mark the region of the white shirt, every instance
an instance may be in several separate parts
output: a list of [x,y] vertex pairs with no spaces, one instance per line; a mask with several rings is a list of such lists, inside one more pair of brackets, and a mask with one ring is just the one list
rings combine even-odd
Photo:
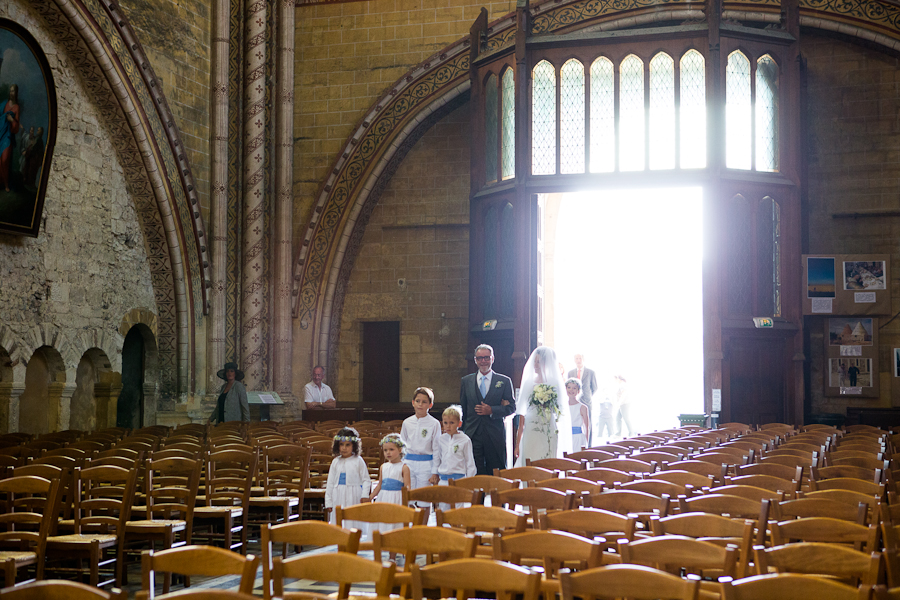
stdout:
[[304,402],[315,403],[320,403],[335,399],[333,393],[330,387],[326,384],[322,382],[321,387],[315,385],[315,383],[311,381],[305,385],[304,392]]
[[[482,384],[482,380],[486,378],[486,383],[484,389],[489,393],[491,385],[493,372],[491,369],[485,376],[478,370],[477,377],[477,384],[479,395],[481,394]],[[484,397],[482,395],[482,400]]]
[[471,440],[465,433],[459,431],[451,437],[449,433],[444,433],[439,437],[441,461],[438,474],[462,474],[467,477],[476,475],[477,470],[475,465]]
[[428,414],[420,419],[414,415],[405,419],[401,428],[401,438],[407,446],[407,453],[427,455],[432,455],[432,474],[437,474],[441,459],[439,439],[441,435],[441,423],[433,416]]

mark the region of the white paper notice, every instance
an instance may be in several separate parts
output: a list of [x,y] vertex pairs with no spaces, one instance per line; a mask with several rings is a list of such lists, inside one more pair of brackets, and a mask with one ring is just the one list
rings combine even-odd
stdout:
[[854,292],[854,303],[876,303],[876,292]]
[[814,313],[831,314],[832,312],[833,298],[811,298],[811,312]]
[[846,346],[842,345],[840,348],[840,356],[862,356],[862,346]]
[[270,394],[259,394],[259,398],[262,404],[278,404],[274,396]]
[[862,387],[857,386],[855,387],[841,387],[839,392],[843,395],[845,394],[850,395],[862,395]]
[[713,412],[721,412],[721,389],[713,389],[712,392],[712,408],[711,406]]

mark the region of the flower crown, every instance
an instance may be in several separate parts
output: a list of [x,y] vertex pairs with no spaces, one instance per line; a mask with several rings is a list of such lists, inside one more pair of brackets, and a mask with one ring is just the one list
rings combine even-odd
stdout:
[[379,442],[379,446],[382,446],[386,443],[394,443],[399,449],[403,450],[406,446],[399,435],[395,433],[391,433],[384,436],[384,438]]
[[351,442],[355,443],[360,441],[359,437],[355,435],[335,435],[333,439],[338,442]]

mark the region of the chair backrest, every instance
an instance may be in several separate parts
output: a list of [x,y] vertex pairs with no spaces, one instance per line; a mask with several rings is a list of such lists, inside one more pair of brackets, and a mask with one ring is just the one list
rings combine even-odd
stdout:
[[831,499],[810,497],[803,497],[798,499],[784,501],[774,504],[774,517],[778,520],[785,520],[793,518],[820,517],[828,517],[857,523],[861,525],[866,525],[868,509],[867,505],[861,502],[855,507],[849,503]]
[[284,579],[309,579],[319,581],[339,583],[338,599],[348,599],[351,583],[371,582],[375,584],[376,595],[388,596],[393,586],[395,565],[389,562],[381,563],[352,554],[338,553],[294,556],[286,559],[275,558],[273,562],[272,579],[275,597],[284,595]]
[[611,490],[589,495],[584,501],[585,506],[609,511],[624,515],[634,514],[641,518],[642,522],[651,515],[666,516],[670,509],[670,498],[657,496],[643,492],[631,490]]
[[48,537],[54,531],[57,520],[58,507],[62,489],[60,479],[50,480],[34,476],[13,476],[0,481],[0,492],[2,511],[0,515],[0,542],[7,543],[17,542],[23,549],[30,548],[36,552],[38,560],[42,560]]
[[263,452],[263,495],[275,496],[284,494],[299,497],[302,506],[305,491],[309,480],[309,467],[312,453],[310,448],[293,444],[282,444],[274,446],[266,446]]
[[532,487],[530,488],[514,489],[502,491],[494,491],[491,495],[491,506],[506,506],[513,507],[520,506],[527,507],[532,515],[536,514],[538,509],[551,510],[569,510],[575,507],[575,492],[565,492],[547,488]]
[[428,562],[432,562],[433,556],[438,555],[443,560],[461,558],[474,558],[479,541],[479,537],[472,534],[465,534],[445,527],[414,526],[385,532],[373,531],[372,537],[375,560],[381,560],[384,551],[405,555],[405,565],[407,569],[414,563],[418,555],[426,555]]
[[718,575],[732,577],[736,576],[737,556],[737,549],[685,536],[671,535],[662,535],[633,541],[620,540],[618,546],[619,554],[624,564],[637,564],[665,571],[674,574],[680,574],[683,570],[687,573],[702,575],[704,570],[712,570]]
[[451,486],[462,487],[469,489],[481,489],[487,494],[495,490],[504,490],[518,488],[521,483],[517,480],[512,480],[501,477],[486,475],[477,475],[458,479],[452,479],[448,482]]
[[576,452],[565,453],[565,458],[581,461],[601,461],[616,458],[616,454],[611,452],[607,452],[595,449],[587,449]]
[[640,479],[616,486],[616,489],[644,492],[659,497],[666,495],[673,498],[686,494],[691,493],[693,487],[689,485],[682,485],[661,480]]
[[801,482],[796,480],[788,480],[768,475],[742,475],[725,480],[727,485],[747,485],[767,489],[771,491],[780,491],[792,496],[800,489]]
[[635,475],[620,470],[607,468],[594,468],[577,471],[571,474],[571,476],[599,483],[603,483],[605,487],[613,487],[615,483],[624,483],[632,481],[636,478]]
[[883,499],[886,491],[885,485],[850,477],[837,477],[832,479],[811,479],[809,483],[810,491],[833,490],[847,490],[859,492],[868,495],[873,495]]
[[636,599],[694,600],[698,597],[699,580],[693,578],[687,579],[645,566],[620,564],[596,568],[574,573],[564,571],[560,573],[560,579],[562,600],[572,600],[577,597],[588,599],[596,597],[613,598],[626,597]]
[[499,600],[511,600],[512,594],[521,594],[524,600],[537,600],[540,586],[540,574],[529,569],[501,562],[483,559],[457,559],[426,566],[412,565],[411,572],[413,598],[423,598],[425,588],[441,588],[443,597],[447,596],[442,591],[454,589],[457,600],[465,600],[476,590],[494,592]]
[[[541,481],[556,478],[559,474],[553,470],[534,465],[526,465],[528,466],[517,467],[506,469],[494,469],[494,476],[510,480],[531,481]],[[575,469],[581,469],[580,462]]]
[[573,563],[577,563],[579,569],[595,568],[603,564],[603,545],[597,541],[563,531],[535,530],[504,536],[492,542],[493,559],[521,565],[523,559],[539,559],[543,561],[544,575],[548,578],[556,578],[559,571],[564,565],[571,568]]
[[691,459],[668,463],[665,470],[681,470],[705,476],[714,478],[719,481],[722,477],[722,469],[720,464],[715,464]]
[[699,538],[723,545],[733,544],[739,547],[739,560],[736,574],[740,577],[744,575],[749,565],[754,529],[754,521],[742,519],[733,519],[719,515],[704,513],[691,512],[665,517],[651,517],[651,528],[655,536],[666,535],[681,535],[694,538]]
[[630,540],[634,538],[636,523],[636,517],[622,515],[609,511],[593,508],[586,508],[549,513],[542,516],[540,523],[541,529],[566,531],[590,538],[597,536],[604,536],[610,545],[618,539],[623,538]]
[[82,469],[75,468],[74,481],[74,529],[76,534],[81,534],[86,530],[93,532],[113,533],[121,537],[124,533],[125,524],[129,519],[134,500],[137,475],[137,469],[126,469],[115,466],[98,466]]
[[73,581],[55,580],[43,580],[0,590],[0,597],[4,600],[127,600],[128,594],[123,590],[116,588],[107,591],[96,587]]
[[655,462],[646,462],[633,458],[619,458],[617,459],[611,459],[597,462],[596,465],[599,468],[608,468],[631,473],[652,473],[657,470],[657,466]]
[[[572,471],[582,469],[582,461],[571,458],[546,458],[544,459],[527,459],[526,462],[529,465],[557,471]],[[518,479],[526,479],[524,476]]]
[[242,505],[246,508],[249,504],[252,483],[255,477],[258,463],[258,454],[254,452],[247,452],[240,450],[219,450],[209,454],[207,460],[206,483],[206,493],[208,505]]
[[771,574],[749,577],[733,581],[722,581],[722,596],[724,600],[795,600],[799,598],[814,598],[818,600],[867,600],[871,589],[858,588],[839,583],[831,579],[801,574]]
[[527,523],[526,515],[500,507],[473,505],[473,506],[442,511],[440,509],[436,511],[437,526],[449,526],[463,529],[468,533],[487,533],[520,532],[524,531]]
[[352,520],[370,523],[398,524],[409,527],[423,524],[425,513],[420,509],[396,504],[375,502],[371,503],[359,504],[345,507],[340,505],[335,508],[335,519],[338,526],[342,526],[344,520]]
[[154,519],[157,514],[164,519],[178,518],[187,521],[190,527],[193,516],[201,473],[201,461],[197,460],[177,457],[173,458],[157,458],[155,457],[145,462],[145,493],[147,500],[147,519]]
[[696,490],[700,490],[706,487],[711,487],[714,483],[714,479],[706,475],[699,474],[681,470],[664,470],[646,476],[652,480],[661,480],[685,486],[690,485]]
[[808,517],[797,519],[770,523],[773,544],[780,545],[795,541],[834,543],[851,545],[858,550],[872,551],[876,549],[879,528],[875,525],[866,526],[843,520],[825,517]]
[[592,494],[596,494],[601,492],[603,488],[603,484],[575,477],[566,477],[568,478],[546,480],[534,483],[537,487],[557,490],[565,492],[570,491],[579,494],[583,493]]
[[727,485],[714,487],[707,490],[707,493],[732,495],[759,501],[766,499],[775,502],[779,502],[785,499],[785,492],[781,491],[773,491],[768,489],[747,485],[741,485]]
[[403,489],[402,499],[403,505],[408,505],[411,501],[428,502],[435,504],[441,503],[452,504],[466,503],[475,504],[481,504],[483,500],[484,492],[478,489],[470,489],[462,487],[457,487],[456,486],[426,486],[410,490],[405,485]]
[[771,572],[815,574],[851,580],[851,585],[874,585],[878,583],[882,572],[882,558],[879,552],[868,553],[833,544],[810,542],[800,542],[766,548],[760,545],[754,547],[756,569],[758,574],[766,574]]
[[247,594],[252,593],[260,558],[253,555],[243,555],[219,547],[191,545],[157,551],[149,550],[142,552],[142,590],[147,592],[150,600],[154,597],[156,572],[213,577],[220,577],[228,575],[237,575],[241,576],[240,591]]
[[804,468],[800,465],[793,466],[774,461],[770,458],[765,458],[761,462],[735,466],[736,476],[753,475],[765,475],[772,476],[787,480],[796,481],[801,481],[802,479]]
[[846,478],[858,479],[864,481],[876,484],[883,483],[883,479],[884,471],[880,468],[867,468],[850,465],[834,465],[836,466],[818,467],[811,467],[811,479],[818,481],[823,479]]

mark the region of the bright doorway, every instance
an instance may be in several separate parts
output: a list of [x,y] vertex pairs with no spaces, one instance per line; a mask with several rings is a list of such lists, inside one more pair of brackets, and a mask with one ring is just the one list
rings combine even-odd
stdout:
[[636,189],[544,195],[544,318],[543,343],[554,347],[567,370],[574,367],[574,353],[584,353],[586,366],[596,371],[602,389],[616,374],[625,377],[632,404],[632,424],[638,433],[679,426],[678,415],[703,413],[703,321],[702,317],[703,189],[697,188]]

